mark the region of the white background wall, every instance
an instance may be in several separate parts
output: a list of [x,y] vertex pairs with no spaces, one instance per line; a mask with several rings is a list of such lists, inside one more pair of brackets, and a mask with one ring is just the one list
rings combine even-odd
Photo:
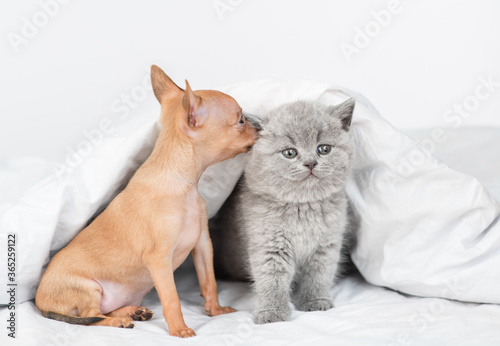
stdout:
[[[335,1],[265,0],[198,0],[186,1],[146,0],[142,1],[120,0],[24,0],[3,2],[0,8],[0,158],[35,156],[62,161],[70,147],[85,138],[82,131],[98,127],[100,119],[139,116],[145,112],[160,111],[155,99],[149,89],[145,95],[143,84],[149,88],[148,71],[151,64],[159,64],[180,86],[186,77],[195,89],[210,88],[255,78],[300,78],[321,80],[343,85],[364,93],[387,119],[400,128],[494,125],[500,126],[500,84],[486,89],[481,86],[480,77],[500,82],[500,2],[493,0],[468,1],[448,0],[380,0]],[[454,105],[464,103],[471,110],[467,116],[452,114]],[[341,49],[349,44],[358,51],[347,57]],[[373,13],[378,13],[384,25],[376,24]],[[477,87],[481,101],[474,96]]]

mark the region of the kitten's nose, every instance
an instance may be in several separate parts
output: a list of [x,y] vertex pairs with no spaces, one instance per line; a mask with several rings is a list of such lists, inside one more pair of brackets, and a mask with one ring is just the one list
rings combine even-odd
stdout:
[[308,162],[303,165],[307,167],[312,171],[313,169],[317,164],[317,161],[310,161],[312,162]]

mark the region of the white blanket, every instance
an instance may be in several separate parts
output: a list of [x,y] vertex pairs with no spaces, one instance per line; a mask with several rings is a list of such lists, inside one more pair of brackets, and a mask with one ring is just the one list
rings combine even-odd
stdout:
[[[357,99],[352,132],[358,148],[353,177],[346,188],[360,222],[357,245],[353,253],[353,258],[362,275],[368,282],[418,296],[441,297],[474,302],[500,303],[500,226],[496,223],[500,208],[484,187],[474,178],[448,168],[414,141],[387,123],[361,95],[323,83],[307,81],[287,80],[283,81],[255,81],[219,89],[235,97],[245,110],[259,115],[279,104],[299,99],[319,100],[327,104],[337,104],[351,95]],[[134,171],[149,154],[157,134],[158,110],[139,119],[135,118],[123,124],[110,134],[82,161],[70,160],[66,168],[57,172],[35,186],[16,203],[4,204],[0,222],[0,242],[3,255],[8,232],[17,234],[17,307],[20,318],[19,335],[44,338],[49,341],[56,335],[52,331],[70,327],[42,318],[29,300],[33,298],[42,272],[51,254],[65,246],[96,212],[120,190]],[[461,303],[440,300],[412,299],[370,285],[360,278],[350,278],[331,291],[338,307],[325,313],[294,313],[291,323],[255,327],[249,320],[253,305],[250,293],[243,284],[221,284],[221,299],[224,304],[231,304],[243,311],[233,315],[212,318],[204,317],[193,273],[187,270],[179,289],[187,322],[198,334],[208,336],[215,345],[227,334],[238,336],[238,329],[249,330],[248,337],[254,343],[274,338],[278,340],[299,340],[299,335],[306,335],[309,342],[321,341],[335,336],[340,341],[358,337],[376,344],[410,344],[404,340],[433,341],[437,335],[459,342],[465,334],[460,327],[472,306]],[[199,189],[207,200],[210,216],[215,213],[228,195],[242,171],[243,157],[212,166],[202,177]],[[146,302],[158,313],[152,322],[138,323],[138,334],[106,328],[98,332],[95,341],[123,336],[130,342],[144,340],[162,340],[167,337],[157,300],[153,293]],[[498,306],[473,306],[479,317],[471,323],[487,342],[500,334],[487,329],[499,314]],[[63,331],[61,338],[70,340],[69,344],[87,344],[80,334]],[[6,255],[0,258],[0,283],[6,288]],[[6,304],[9,298],[3,288],[0,303]],[[4,308],[0,313],[0,320],[5,321],[9,312]],[[451,324],[448,319],[458,314],[459,319]]]
[[[106,327],[92,327],[72,325],[42,317],[31,301],[18,305],[18,329],[15,343],[6,336],[7,330],[2,326],[0,333],[0,345],[43,346],[47,345],[64,346],[157,345],[188,345],[219,346],[248,345],[275,345],[354,346],[358,345],[381,346],[496,346],[500,337],[500,307],[495,305],[481,305],[451,301],[443,299],[406,297],[393,291],[368,284],[360,276],[354,276],[342,281],[331,293],[335,308],[325,312],[304,312],[293,310],[290,321],[265,325],[255,325],[252,320],[252,312],[255,302],[254,297],[249,288],[241,283],[218,282],[220,303],[233,306],[239,312],[210,318],[203,311],[203,301],[200,295],[194,270],[186,269],[176,273],[176,282],[186,323],[195,330],[197,336],[188,341],[169,336],[159,300],[155,291],[145,297],[143,304],[155,312],[153,318],[146,322],[136,322],[134,329],[122,329]],[[7,320],[7,310],[0,311],[0,324]]]

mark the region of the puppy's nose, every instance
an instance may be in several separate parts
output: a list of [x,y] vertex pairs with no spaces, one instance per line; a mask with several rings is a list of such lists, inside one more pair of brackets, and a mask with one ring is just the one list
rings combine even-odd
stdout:
[[317,161],[310,161],[312,162],[308,162],[303,165],[307,167],[312,171],[313,169],[317,164]]
[[259,139],[260,135],[261,134],[257,131],[256,130],[253,134],[253,138],[255,141]]
[[259,131],[258,131],[254,128],[252,128],[252,137],[255,142],[259,137]]

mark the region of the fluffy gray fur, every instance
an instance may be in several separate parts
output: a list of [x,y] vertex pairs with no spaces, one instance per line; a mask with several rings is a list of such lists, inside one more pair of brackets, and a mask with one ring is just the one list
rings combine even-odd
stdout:
[[[354,151],[349,132],[355,101],[351,99],[339,105],[328,107],[316,102],[299,101],[283,105],[271,111],[261,125],[260,137],[247,156],[244,174],[233,192],[210,224],[214,250],[215,269],[219,278],[252,281],[257,300],[254,321],[259,324],[288,320],[290,315],[289,301],[293,302],[297,309],[305,311],[327,310],[333,307],[329,292],[337,272],[347,223],[348,201],[345,192],[345,184],[350,172]],[[317,147],[321,145],[331,145],[330,153],[320,156]],[[284,157],[282,151],[292,148],[299,154],[293,158]]]

